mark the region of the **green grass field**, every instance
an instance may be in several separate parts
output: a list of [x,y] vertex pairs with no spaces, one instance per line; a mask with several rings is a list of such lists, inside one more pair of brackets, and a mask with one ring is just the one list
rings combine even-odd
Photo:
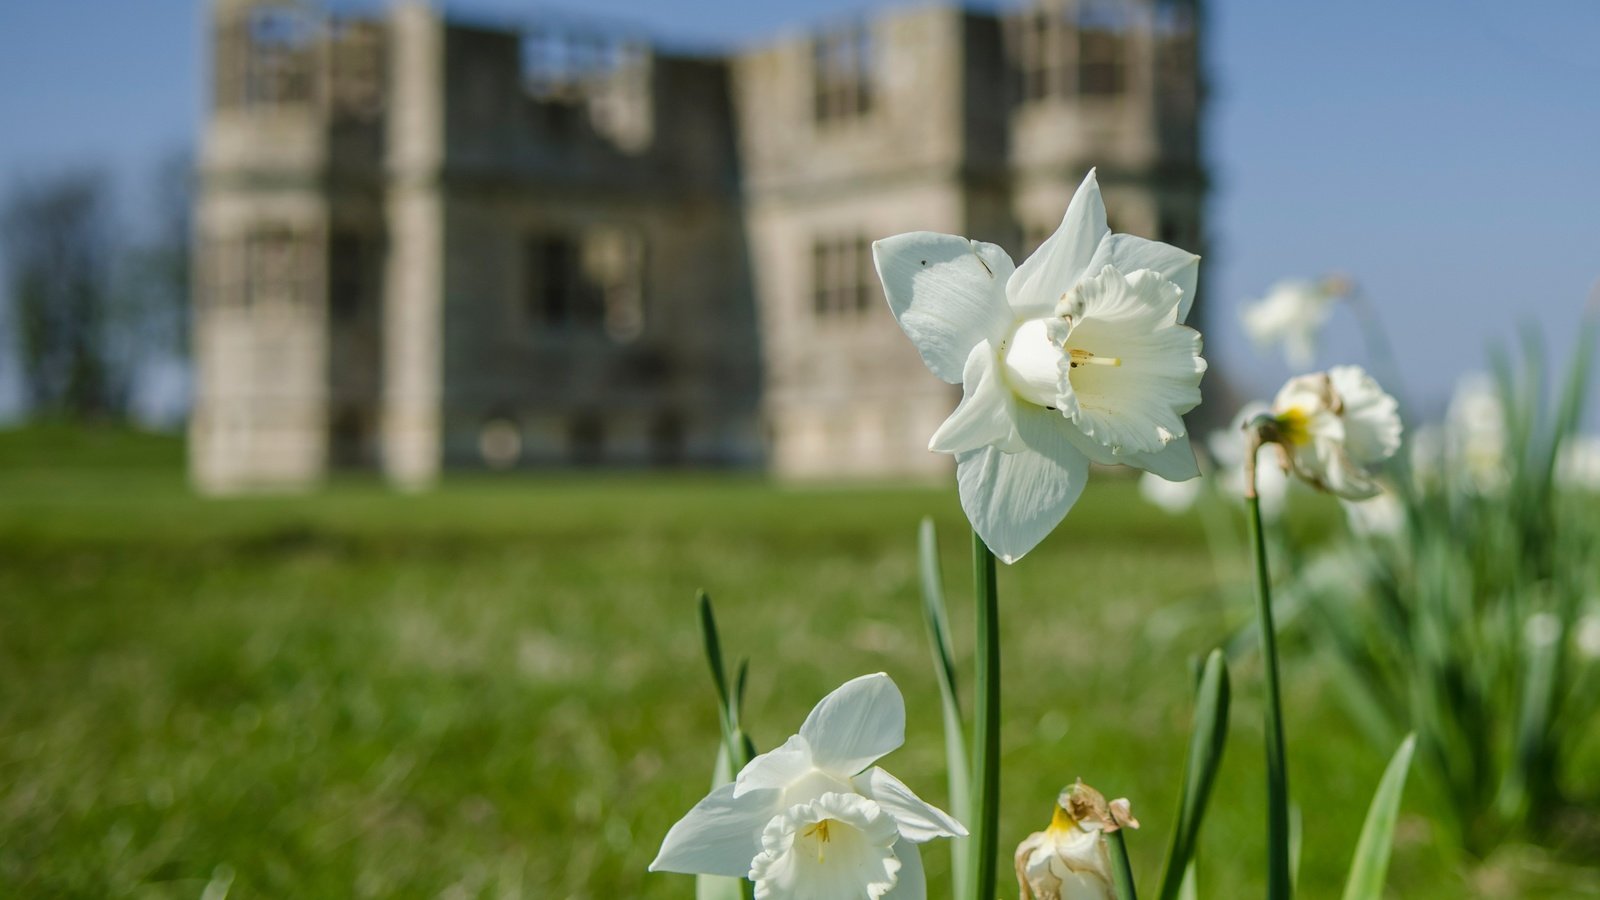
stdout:
[[[855,674],[887,670],[908,697],[909,743],[883,764],[932,801],[945,802],[941,725],[915,582],[915,529],[923,513],[937,518],[960,649],[970,638],[968,537],[951,487],[787,488],[745,476],[458,477],[425,496],[398,496],[371,480],[340,481],[312,496],[205,500],[186,490],[176,439],[43,427],[0,435],[0,896],[633,898],[693,896],[689,877],[645,873],[664,832],[706,790],[718,731],[692,603],[701,586],[715,597],[727,652],[752,658],[747,723],[762,749],[785,739],[821,695]],[[1167,840],[1188,724],[1190,662],[1249,614],[1216,598],[1214,568],[1196,522],[1169,519],[1141,504],[1131,480],[1100,478],[1057,534],[1001,578],[1005,684],[1003,850],[1046,823],[1056,790],[1079,775],[1111,796],[1128,795],[1145,827],[1129,840],[1136,866],[1150,889]],[[1304,818],[1303,896],[1337,897],[1367,802],[1385,760],[1354,733],[1311,666],[1290,646],[1287,676],[1290,779]],[[1226,762],[1202,844],[1202,897],[1232,899],[1262,892],[1263,829],[1259,673],[1249,657],[1234,664],[1235,705]],[[1410,898],[1600,896],[1596,873],[1541,857],[1467,868],[1434,845],[1426,791],[1413,783],[1391,873],[1391,895]],[[935,897],[947,886],[948,854],[939,844],[924,852]]]

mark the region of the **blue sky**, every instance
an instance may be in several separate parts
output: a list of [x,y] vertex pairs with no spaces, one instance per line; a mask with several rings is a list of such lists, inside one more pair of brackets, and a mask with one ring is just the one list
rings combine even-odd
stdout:
[[[1207,147],[1216,174],[1210,259],[1208,352],[1229,375],[1264,393],[1288,373],[1280,363],[1249,348],[1237,329],[1236,306],[1279,277],[1337,269],[1353,274],[1377,303],[1394,336],[1412,392],[1424,402],[1441,399],[1458,373],[1483,366],[1487,342],[1511,335],[1519,320],[1534,319],[1554,341],[1558,364],[1586,297],[1600,275],[1600,56],[1592,48],[1600,29],[1600,4],[1590,0],[1385,2],[1354,0],[1331,4],[1211,0],[1208,39],[1213,95]],[[193,140],[201,104],[201,4],[188,0],[55,0],[0,4],[0,182],[69,163],[110,162],[131,186],[169,151]],[[757,41],[790,28],[888,5],[870,0],[752,3],[747,0],[580,0],[562,5],[496,0],[456,0],[449,8],[494,15],[561,8],[632,24],[676,44],[715,47]],[[1361,361],[1353,323],[1337,319],[1323,362]],[[131,218],[143,198],[130,187],[123,206]]]

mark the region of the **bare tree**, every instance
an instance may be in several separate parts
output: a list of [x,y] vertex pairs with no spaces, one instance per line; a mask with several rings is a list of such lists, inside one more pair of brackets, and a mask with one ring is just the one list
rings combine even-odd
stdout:
[[128,302],[129,325],[141,336],[140,354],[187,360],[189,353],[191,262],[191,228],[194,172],[192,156],[185,147],[166,156],[156,166],[146,202],[150,205],[150,220],[139,242],[125,251],[126,259],[119,279],[133,295]]
[[14,182],[0,203],[0,252],[4,255],[14,322],[22,352],[28,397],[34,413],[96,417],[115,415],[123,408],[126,390],[115,374],[110,351],[111,311],[109,280],[114,254],[109,181],[100,170],[84,169]]

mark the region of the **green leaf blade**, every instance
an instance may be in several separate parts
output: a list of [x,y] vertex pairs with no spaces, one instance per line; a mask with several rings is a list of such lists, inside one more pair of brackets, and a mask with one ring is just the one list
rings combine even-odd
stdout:
[[1180,897],[1186,873],[1191,869],[1200,827],[1220,763],[1225,744],[1231,691],[1225,655],[1221,649],[1215,649],[1207,658],[1198,683],[1195,715],[1186,762],[1179,811],[1165,865],[1159,896],[1161,900],[1176,900]]
[[[944,730],[950,811],[955,818],[965,824],[971,823],[970,771],[967,754],[968,736],[961,710],[934,524],[930,517],[924,517],[919,528],[919,564],[924,618],[940,693]],[[960,892],[968,887],[967,869],[970,852],[965,838],[950,840],[952,857],[952,882]]]
[[1416,737],[1413,733],[1403,741],[1386,768],[1375,793],[1357,844],[1343,900],[1381,900],[1404,788],[1416,744]]

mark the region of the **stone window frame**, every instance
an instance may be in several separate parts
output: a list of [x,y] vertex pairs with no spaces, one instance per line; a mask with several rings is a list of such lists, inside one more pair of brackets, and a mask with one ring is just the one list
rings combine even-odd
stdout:
[[875,42],[870,23],[856,22],[817,34],[812,43],[812,68],[813,119],[819,126],[858,120],[870,114],[874,110],[876,89],[874,74]]
[[335,17],[330,21],[326,44],[327,57],[327,90],[331,115],[338,120],[367,123],[381,119],[387,104],[389,50],[383,24],[372,19]]
[[382,262],[383,248],[381,238],[367,231],[356,228],[334,228],[328,236],[327,299],[329,318],[336,322],[353,321],[376,315],[381,302]]
[[643,229],[631,225],[603,224],[580,229],[541,228],[526,233],[521,248],[522,279],[520,303],[525,320],[543,332],[601,331],[614,342],[625,343],[641,338],[649,324],[648,277],[649,244]]
[[243,308],[254,311],[273,309],[301,310],[307,307],[316,293],[315,286],[322,276],[319,242],[311,231],[288,224],[275,223],[258,225],[245,233],[240,242],[240,263],[237,301]]
[[871,310],[881,294],[871,252],[871,239],[859,234],[819,237],[813,240],[811,251],[811,311],[821,321],[861,316]]
[[1045,0],[1012,15],[1008,24],[1011,64],[1017,101],[1023,105],[1082,97],[1115,98],[1125,95],[1129,88],[1130,40],[1134,20],[1126,0],[1094,0],[1078,3]]
[[593,287],[582,280],[582,238],[577,233],[555,229],[542,229],[531,232],[523,238],[521,249],[522,281],[520,303],[525,317],[536,329],[562,331],[588,328],[599,325],[601,319],[599,298],[591,293]]
[[219,24],[215,45],[214,104],[217,108],[265,109],[310,106],[317,103],[322,25],[314,14],[291,5],[268,5],[255,6]]

